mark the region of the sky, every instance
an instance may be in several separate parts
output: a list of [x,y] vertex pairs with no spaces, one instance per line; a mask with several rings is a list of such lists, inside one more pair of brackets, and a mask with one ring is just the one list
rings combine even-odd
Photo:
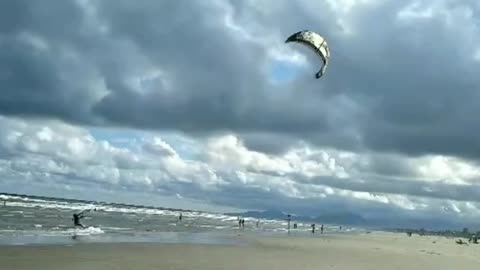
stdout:
[[[381,226],[411,224],[441,228],[467,226],[480,229],[480,139],[478,135],[480,106],[480,5],[479,1],[429,0],[298,0],[238,0],[129,1],[60,0],[40,1],[17,0],[0,2],[0,191],[220,211],[277,209],[301,215],[313,216],[328,213],[355,213]],[[327,39],[332,55],[325,76],[317,80],[314,75],[322,65],[320,59],[299,44],[284,44],[286,36],[303,29],[315,30]]]

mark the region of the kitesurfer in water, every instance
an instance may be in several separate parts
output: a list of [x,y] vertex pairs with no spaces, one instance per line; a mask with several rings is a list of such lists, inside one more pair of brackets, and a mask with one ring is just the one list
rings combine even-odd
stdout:
[[85,213],[90,211],[92,210],[88,209],[86,210],[85,210],[77,214],[78,213],[73,214],[73,218],[72,219],[74,223],[75,226],[78,226],[84,228],[86,227],[84,225],[80,223],[80,219],[84,218],[85,217]]

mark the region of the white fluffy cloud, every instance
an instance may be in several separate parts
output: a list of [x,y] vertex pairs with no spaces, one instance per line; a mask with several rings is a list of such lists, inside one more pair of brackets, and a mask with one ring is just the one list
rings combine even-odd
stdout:
[[[469,162],[454,158],[439,156],[412,158],[382,156],[378,157],[373,154],[360,154],[329,149],[320,149],[304,144],[288,151],[281,155],[267,154],[249,150],[238,136],[226,134],[195,141],[196,146],[202,154],[194,159],[181,155],[157,133],[151,133],[127,146],[119,146],[107,140],[96,139],[87,129],[53,121],[29,121],[1,117],[0,125],[7,128],[0,133],[0,148],[4,154],[0,160],[0,170],[4,187],[32,182],[46,187],[59,185],[85,187],[108,190],[127,190],[147,192],[148,196],[175,194],[178,198],[200,199],[206,202],[240,208],[268,208],[276,206],[306,213],[318,211],[332,205],[341,205],[345,211],[359,212],[375,216],[387,209],[408,212],[415,211],[467,217],[480,213],[478,198],[480,187],[470,180],[479,176],[479,172]],[[410,164],[402,171],[395,175],[388,171],[378,171],[375,163],[386,160]],[[279,199],[289,203],[281,205],[274,201]],[[319,205],[309,205],[304,202],[323,204]],[[376,208],[385,209],[377,213]],[[459,190],[459,185],[466,187]]]

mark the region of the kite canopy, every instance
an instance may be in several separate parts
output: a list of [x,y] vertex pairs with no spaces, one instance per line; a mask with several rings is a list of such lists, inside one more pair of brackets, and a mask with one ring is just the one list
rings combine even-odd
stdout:
[[302,44],[313,50],[316,54],[320,56],[323,62],[323,66],[315,75],[317,79],[323,76],[327,68],[330,56],[330,53],[328,45],[324,37],[323,37],[317,33],[308,30],[305,30],[294,33],[284,42],[287,43],[294,42]]

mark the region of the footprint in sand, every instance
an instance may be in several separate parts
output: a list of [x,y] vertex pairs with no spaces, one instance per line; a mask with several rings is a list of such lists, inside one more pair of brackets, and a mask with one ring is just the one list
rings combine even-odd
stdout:
[[419,251],[422,252],[432,255],[442,255],[439,253],[437,253],[433,251],[421,250]]

